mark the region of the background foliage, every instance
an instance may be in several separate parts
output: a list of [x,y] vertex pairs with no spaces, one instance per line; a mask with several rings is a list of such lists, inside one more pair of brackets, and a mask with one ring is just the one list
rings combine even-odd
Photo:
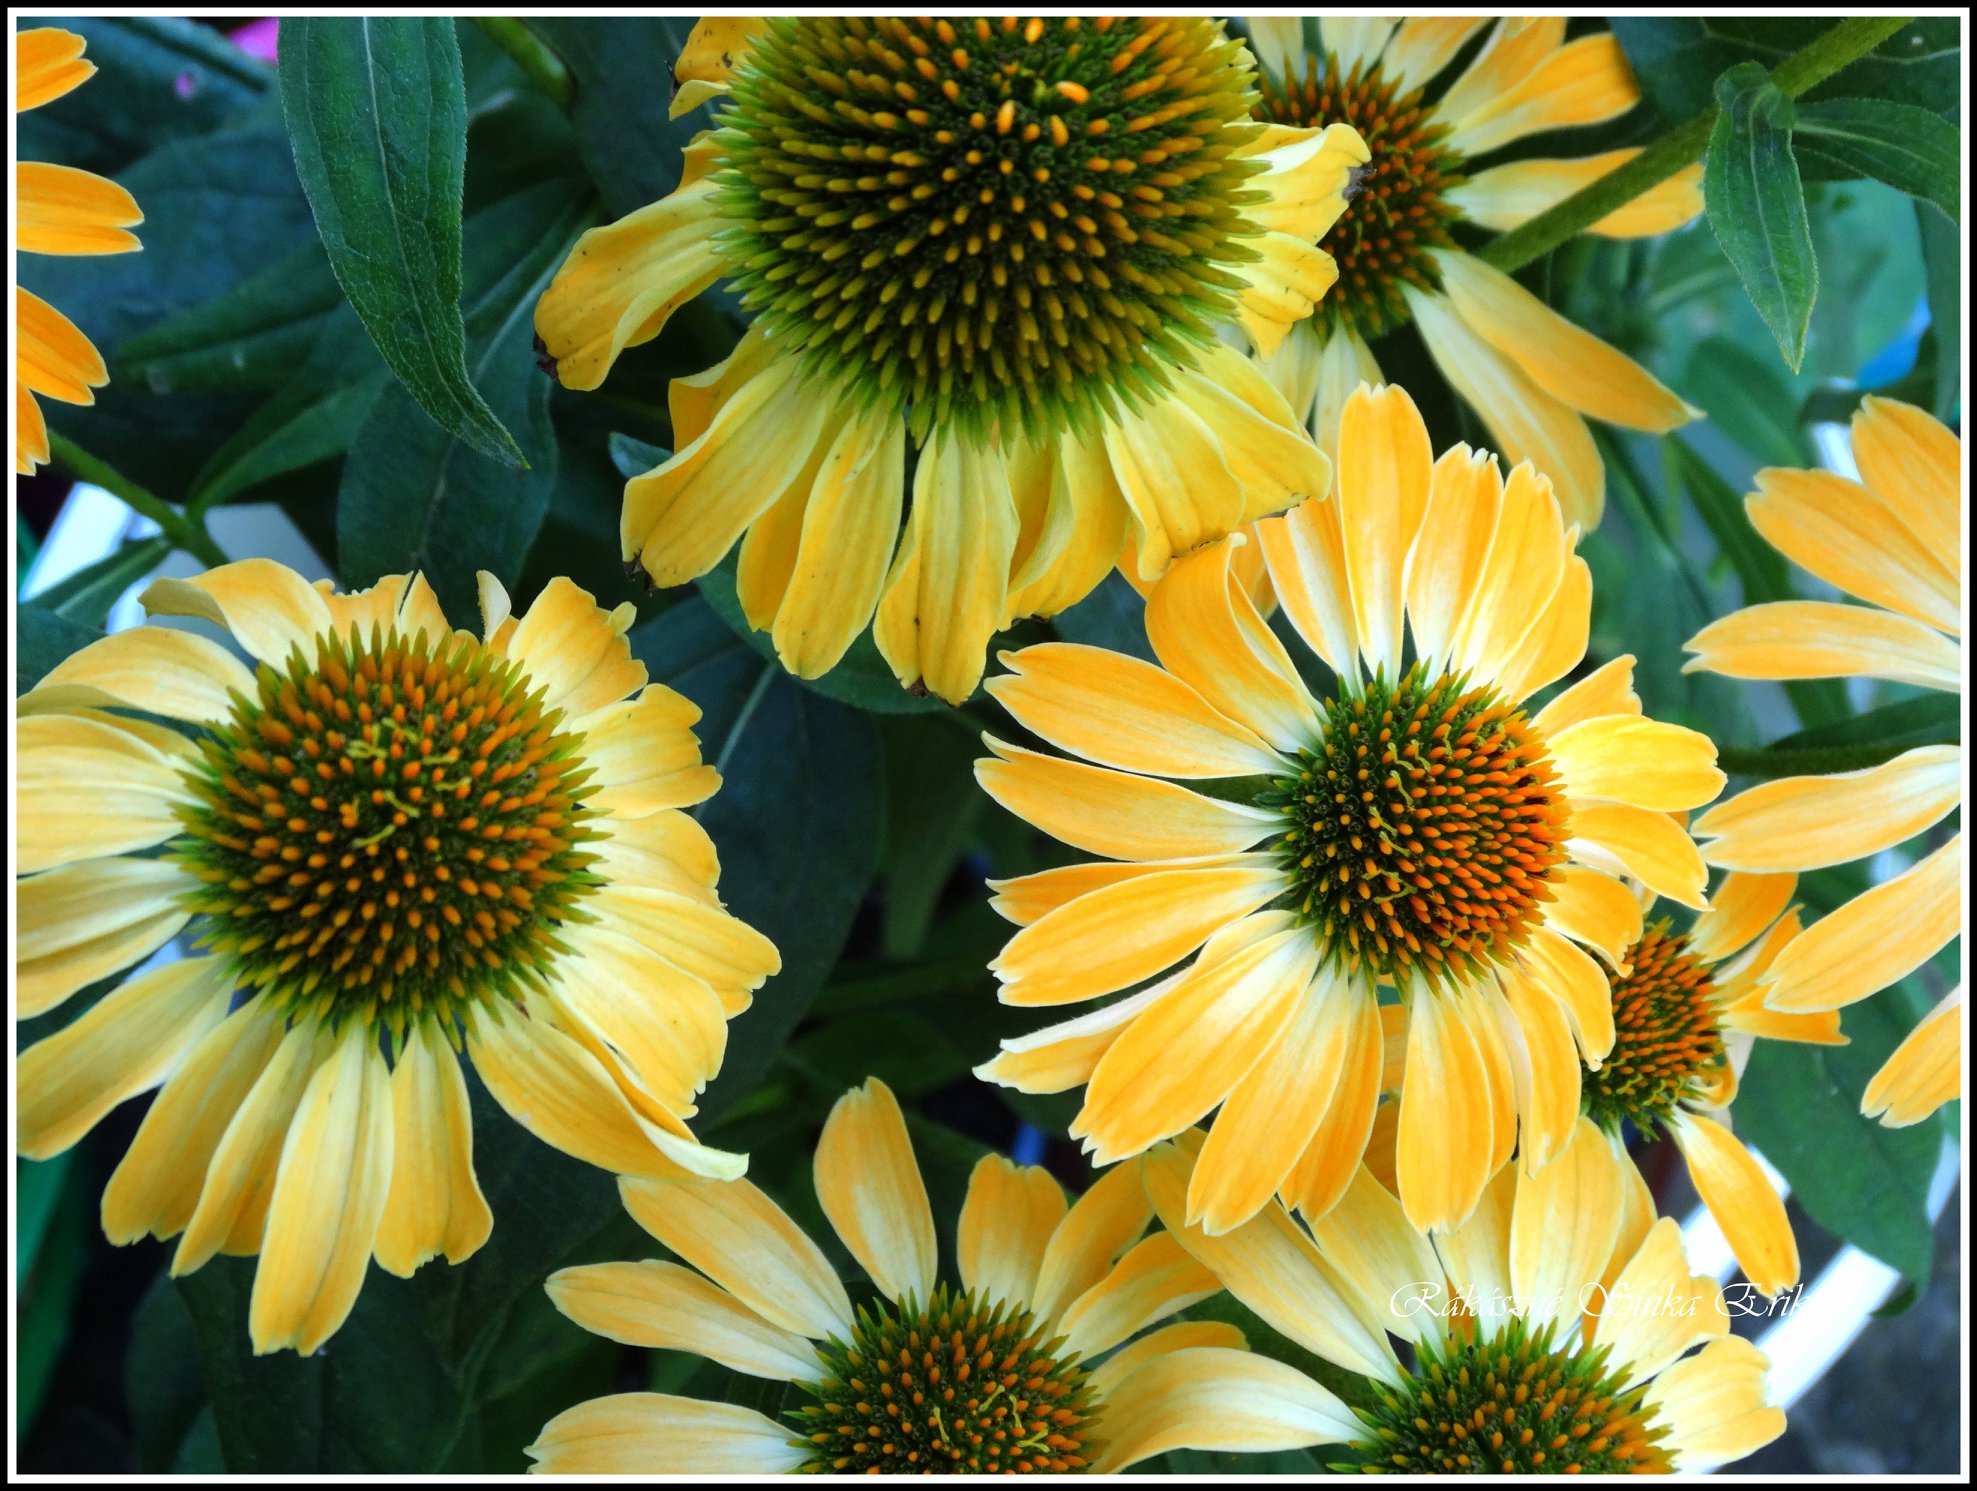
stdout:
[[[702,746],[727,783],[701,816],[720,851],[728,905],[778,943],[786,963],[733,1033],[698,1128],[708,1142],[753,1152],[753,1177],[813,1223],[807,1156],[823,1111],[850,1082],[877,1073],[908,1103],[941,1225],[951,1226],[969,1166],[989,1146],[1047,1160],[1075,1186],[1084,1165],[1060,1139],[1075,1098],[1029,1098],[970,1082],[968,1070],[1029,1021],[998,1004],[985,966],[1008,930],[987,907],[983,879],[1039,868],[1064,852],[992,807],[971,780],[980,730],[1023,738],[983,695],[957,711],[900,692],[867,638],[825,679],[797,683],[742,621],[728,568],[676,593],[646,594],[627,581],[616,556],[620,473],[649,466],[670,442],[665,386],[725,355],[741,323],[718,295],[694,302],[594,395],[568,396],[534,366],[531,308],[577,234],[669,191],[699,117],[668,121],[664,80],[688,23],[665,19],[532,20],[542,66],[525,72],[481,25],[442,19],[284,21],[280,74],[198,24],[132,17],[53,21],[85,35],[100,76],[83,91],[19,118],[20,155],[114,175],[144,207],[143,253],[105,259],[22,258],[20,281],[64,308],[106,353],[114,380],[92,409],[52,408],[55,429],[182,514],[182,529],[140,540],[18,610],[19,689],[98,632],[113,602],[221,503],[276,503],[349,587],[419,567],[455,616],[472,615],[474,570],[491,569],[524,601],[555,573],[638,609],[635,653],[703,708]],[[1608,519],[1583,545],[1597,580],[1590,665],[1632,651],[1650,712],[1712,733],[1740,779],[1959,735],[1956,702],[1893,685],[1752,687],[1680,672],[1682,640],[1738,604],[1810,592],[1745,522],[1740,498],[1759,465],[1815,463],[1820,428],[1847,419],[1863,386],[1892,392],[1954,421],[1960,407],[1957,150],[1962,78],[1957,21],[1920,20],[1794,101],[1771,71],[1831,28],[1824,19],[1615,20],[1648,102],[1618,124],[1573,136],[1576,151],[1651,141],[1688,127],[1707,162],[1709,220],[1657,241],[1568,241],[1520,271],[1529,288],[1651,367],[1710,418],[1663,440],[1599,433],[1610,472]],[[583,1333],[551,1311],[539,1281],[557,1265],[650,1253],[609,1180],[498,1120],[477,1088],[476,1162],[498,1221],[489,1245],[464,1266],[371,1278],[349,1325],[315,1358],[250,1358],[243,1323],[252,1262],[225,1258],[173,1283],[156,1244],[115,1253],[95,1230],[95,1199],[136,1123],[122,1112],[76,1151],[45,1164],[18,1163],[18,1422],[30,1463],[69,1469],[424,1472],[516,1469],[537,1426],[571,1401],[637,1384],[760,1403],[761,1385],[691,1359],[629,1351]],[[1858,1244],[1920,1287],[1932,1268],[1925,1194],[1953,1116],[1899,1132],[1857,1118],[1864,1082],[1955,974],[1956,946],[1895,993],[1846,1012],[1847,1048],[1760,1047],[1735,1110],[1741,1130],[1787,1175],[1810,1264],[1824,1234]],[[1389,376],[1414,392],[1440,444],[1487,441],[1405,327],[1377,349]],[[1137,597],[1117,576],[1053,625],[1056,635],[1144,652]],[[1301,1453],[1251,1459],[1172,1455],[1169,1469],[1311,1470]],[[1802,895],[1822,912],[1865,885],[1866,866],[1807,876]],[[20,1032],[24,1043],[87,1006],[88,995]],[[1297,1353],[1249,1320],[1259,1349]]]

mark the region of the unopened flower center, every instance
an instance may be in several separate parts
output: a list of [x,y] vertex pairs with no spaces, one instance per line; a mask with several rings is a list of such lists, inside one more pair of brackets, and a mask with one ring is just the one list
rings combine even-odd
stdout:
[[916,437],[940,426],[983,436],[1001,422],[1039,434],[1077,425],[1157,389],[1228,314],[1238,282],[1227,266],[1257,257],[1240,239],[1258,232],[1243,210],[1260,196],[1242,185],[1261,165],[1231,155],[1256,133],[1246,122],[1256,97],[1248,52],[1205,18],[932,18],[822,16],[776,20],[737,70],[720,140],[729,164],[722,206],[735,221],[724,242],[745,304],[821,372],[908,412]]
[[827,1375],[807,1389],[818,1401],[797,1410],[802,1443],[813,1453],[804,1470],[823,1473],[1070,1473],[1088,1469],[1087,1443],[1094,1415],[1086,1372],[1064,1353],[1060,1340],[1045,1340],[1027,1311],[941,1288],[923,1308],[912,1302],[861,1309],[850,1342],[832,1341],[819,1347]]
[[1417,668],[1395,685],[1374,680],[1327,703],[1323,742],[1300,754],[1298,775],[1280,780],[1260,801],[1278,808],[1289,824],[1276,849],[1293,882],[1293,904],[1331,958],[1400,982],[1416,974],[1434,981],[1499,958],[1539,921],[1547,877],[1564,860],[1564,801],[1544,745],[1520,711],[1454,676],[1425,679]]
[[1646,1131],[1666,1121],[1707,1071],[1728,1059],[1719,1027],[1713,986],[1705,965],[1688,950],[1686,939],[1673,933],[1665,921],[1648,929],[1629,955],[1632,970],[1624,977],[1610,978],[1617,1039],[1603,1065],[1582,1075],[1583,1100],[1587,1114],[1611,1130],[1625,1120]]
[[1266,77],[1256,117],[1276,123],[1315,127],[1342,121],[1355,127],[1367,143],[1370,158],[1350,193],[1346,210],[1320,242],[1338,265],[1338,282],[1319,305],[1317,315],[1353,326],[1364,337],[1376,336],[1407,318],[1402,285],[1437,290],[1441,281],[1429,251],[1452,244],[1447,227],[1459,215],[1443,194],[1461,178],[1461,159],[1445,145],[1446,129],[1430,122],[1420,88],[1402,94],[1376,62],[1341,75],[1336,57],[1323,61],[1307,56],[1304,75],[1279,85]]
[[242,984],[323,1012],[381,1018],[395,1030],[412,1016],[511,991],[540,974],[558,951],[556,930],[591,886],[584,797],[592,790],[576,746],[518,666],[459,633],[436,640],[354,628],[315,639],[313,658],[298,647],[281,670],[261,666],[254,698],[236,698],[232,717],[201,742],[205,763],[188,777],[197,805],[181,810],[186,833],[170,851],[202,881],[190,904],[206,917],[203,942],[234,961]]
[[1438,1474],[1570,1474],[1667,1473],[1671,1468],[1664,1430],[1642,1404],[1646,1384],[1625,1391],[1622,1374],[1608,1369],[1605,1350],[1577,1354],[1553,1349],[1553,1326],[1532,1332],[1521,1318],[1502,1325],[1483,1324],[1476,1336],[1444,1345],[1422,1344],[1415,1367],[1398,1387],[1381,1388],[1378,1406],[1358,1413],[1370,1431],[1356,1446],[1368,1472]]

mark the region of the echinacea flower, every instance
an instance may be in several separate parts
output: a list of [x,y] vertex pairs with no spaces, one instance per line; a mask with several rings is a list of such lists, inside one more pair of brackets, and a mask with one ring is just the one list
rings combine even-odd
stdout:
[[1366,1471],[1429,1474],[1589,1474],[1703,1472],[1751,1454],[1783,1433],[1785,1414],[1767,1403],[1764,1353],[1730,1332],[1728,1309],[1713,1278],[1691,1272],[1676,1222],[1659,1218],[1637,1171],[1583,1118],[1563,1151],[1535,1176],[1511,1164],[1496,1174],[1474,1215],[1460,1227],[1419,1234],[1373,1170],[1361,1165],[1339,1205],[1305,1230],[1277,1203],[1223,1236],[1186,1222],[1192,1172],[1199,1162],[1200,1135],[1187,1133],[1143,1160],[1147,1187],[1161,1218],[1237,1299],[1294,1342],[1371,1381],[1374,1400],[1346,1440]]
[[[144,216],[126,189],[91,172],[54,164],[22,161],[16,164],[16,247],[25,252],[59,255],[99,255],[138,251],[142,245],[128,229],[142,222]],[[16,310],[19,340],[16,371],[16,473],[31,473],[50,458],[47,431],[35,394],[82,406],[94,403],[93,389],[109,381],[103,360],[90,340],[66,316],[30,291],[16,287]],[[16,32],[17,85],[16,113],[26,112],[63,96],[94,75],[96,67],[82,58],[86,38],[64,30],[44,27]]]
[[803,678],[828,672],[867,625],[899,680],[958,703],[976,687],[990,635],[1024,616],[1053,614],[1081,598],[1119,561],[1151,580],[1173,557],[1326,488],[1330,470],[1270,382],[1215,336],[1238,320],[1256,344],[1270,348],[1331,286],[1332,260],[1313,244],[1340,211],[1350,171],[1367,157],[1355,132],[1255,125],[1253,62],[1217,21],[1186,17],[997,19],[804,16],[701,23],[683,60],[694,99],[721,95],[717,127],[695,138],[675,193],[581,239],[536,308],[536,330],[565,387],[595,389],[624,350],[656,337],[679,306],[727,276],[753,320],[728,360],[671,386],[674,455],[625,487],[622,554],[660,586],[705,575],[740,541],[737,590],[750,625],[770,633],[784,665]]
[[1214,1321],[1156,1323],[1219,1291],[1214,1277],[1160,1230],[1146,1233],[1153,1212],[1135,1169],[1114,1170],[1071,1205],[1048,1172],[988,1155],[975,1166],[957,1225],[957,1274],[942,1277],[933,1216],[902,1113],[890,1090],[874,1078],[835,1104],[815,1151],[815,1189],[824,1215],[873,1287],[849,1293],[823,1252],[773,1200],[747,1180],[691,1185],[645,1179],[620,1180],[629,1212],[681,1261],[618,1262],[562,1269],[547,1284],[558,1309],[586,1328],[627,1344],[692,1352],[745,1375],[785,1384],[781,1420],[746,1406],[654,1393],[625,1393],[584,1402],[554,1418],[529,1450],[540,1473],[645,1475],[1109,1472],[1177,1447],[1243,1452],[1299,1447],[1336,1439],[1353,1421],[1334,1395],[1293,1368],[1248,1352],[1237,1328]]
[[[1662,434],[1698,415],[1634,361],[1558,314],[1510,277],[1463,248],[1458,225],[1505,231],[1522,224],[1639,154],[1628,148],[1578,158],[1532,158],[1477,168],[1472,163],[1534,134],[1612,120],[1637,104],[1641,93],[1614,35],[1602,31],[1566,43],[1564,16],[1510,20],[1431,16],[1322,18],[1323,57],[1306,54],[1297,17],[1252,21],[1264,99],[1257,117],[1288,124],[1338,121],[1358,128],[1372,157],[1343,214],[1320,242],[1338,264],[1338,283],[1274,355],[1265,347],[1266,369],[1330,454],[1340,408],[1360,381],[1381,381],[1370,342],[1411,318],[1452,389],[1480,415],[1498,450],[1510,461],[1529,460],[1552,481],[1568,520],[1590,529],[1602,516],[1605,471],[1585,419]],[[1684,170],[1592,226],[1594,234],[1628,239],[1664,233],[1693,220],[1702,209],[1700,164]],[[1483,28],[1492,28],[1471,62],[1439,93],[1436,82]]]
[[[1677,932],[1665,918],[1649,925],[1623,958],[1624,973],[1610,973],[1616,1041],[1604,1059],[1581,1076],[1583,1108],[1617,1146],[1627,1124],[1645,1135],[1672,1137],[1687,1162],[1691,1177],[1746,1275],[1768,1296],[1798,1281],[1798,1253],[1788,1217],[1771,1181],[1726,1123],[1708,1115],[1728,1109],[1753,1041],[1759,1038],[1818,1044],[1845,1044],[1837,1013],[1785,1014],[1764,1008],[1760,980],[1802,929],[1797,908],[1790,904],[1796,876],[1731,873],[1724,880],[1688,933]],[[1527,1042],[1531,1062],[1576,1063],[1569,1033],[1560,1027]]]
[[[1069,1022],[1011,1041],[979,1074],[1029,1092],[1087,1088],[1072,1130],[1103,1165],[1137,1154],[1219,1109],[1189,1194],[1189,1217],[1218,1232],[1249,1218],[1274,1195],[1316,1217],[1337,1201],[1363,1152],[1379,1092],[1383,986],[1408,1009],[1398,1142],[1399,1194],[1419,1227],[1457,1225],[1519,1141],[1527,1165],[1544,1164],[1577,1117],[1577,1067],[1522,1068],[1526,1026],[1567,1027],[1587,1061],[1603,1059],[1615,1040],[1607,981],[1590,949],[1616,967],[1642,933],[1641,908],[1613,865],[1670,894],[1691,895],[1705,877],[1695,847],[1669,815],[1711,800],[1724,782],[1707,736],[1644,717],[1623,656],[1533,710],[1532,696],[1580,664],[1588,638],[1591,578],[1548,482],[1524,464],[1502,478],[1493,457],[1458,446],[1434,461],[1421,417],[1402,389],[1359,390],[1340,420],[1338,493],[1257,525],[1271,584],[1291,627],[1338,678],[1334,695],[1319,699],[1231,572],[1236,537],[1178,561],[1149,597],[1145,626],[1160,666],[1094,647],[1047,643],[1015,653],[988,688],[1019,724],[1084,763],[994,742],[977,779],[1006,808],[1069,845],[1106,858],[1000,883],[996,906],[1021,927],[995,961],[1005,1003],[1050,1008],[1152,984]],[[1565,1092],[1524,1093],[1526,1081],[1570,1080]],[[1199,793],[1165,777],[1213,781]]]
[[[1869,395],[1852,420],[1852,447],[1860,482],[1823,470],[1765,469],[1745,506],[1760,535],[1800,568],[1868,604],[1806,600],[1755,604],[1711,624],[1690,640],[1688,666],[1742,679],[1879,678],[1955,694],[1961,692],[1962,441],[1928,413],[1898,401]],[[1950,744],[1918,746],[1864,771],[1766,781],[1713,808],[1694,824],[1709,863],[1753,873],[1809,871],[1869,857],[1928,831],[1962,806],[1963,748]],[[1765,1007],[1793,1014],[1837,1010],[1893,985],[1929,960],[1961,931],[1962,837],[1960,830],[1907,870],[1822,917],[1780,953],[1760,982]],[[1892,1126],[1918,1122],[1960,1093],[1961,990],[1947,996],[1890,1059],[1870,1088],[1863,1107]]]
[[728,1020],[780,963],[772,945],[721,909],[714,847],[685,809],[718,788],[690,729],[699,711],[629,656],[630,606],[606,613],[570,581],[554,580],[519,618],[493,577],[482,575],[483,635],[452,630],[422,576],[393,576],[346,596],[257,558],[149,587],[149,611],[217,623],[257,665],[190,631],[148,625],[92,642],[19,700],[16,1017],[36,1016],[140,963],[181,932],[196,936],[201,954],[142,969],[18,1059],[18,1150],[39,1160],[71,1147],[120,1102],[164,1085],[102,1197],[103,1228],[114,1243],[181,1235],[171,1272],[193,1271],[218,1252],[259,1255],[248,1320],[255,1351],[316,1349],[354,1306],[370,1260],[402,1276],[439,1253],[456,1263],[481,1247],[493,1222],[475,1177],[462,1051],[494,1098],[523,1126],[568,1154],[622,1173],[733,1177],[743,1158],[700,1146],[687,1128],[695,1094],[721,1065]]

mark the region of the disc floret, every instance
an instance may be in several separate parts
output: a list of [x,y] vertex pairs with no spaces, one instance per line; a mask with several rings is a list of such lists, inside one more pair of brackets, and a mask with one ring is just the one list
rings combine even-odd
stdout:
[[1627,1391],[1622,1373],[1609,1367],[1605,1348],[1579,1354],[1558,1349],[1554,1324],[1533,1330],[1523,1317],[1513,1317],[1501,1324],[1484,1324],[1443,1344],[1426,1337],[1417,1348],[1417,1362],[1399,1386],[1379,1388],[1376,1406],[1356,1411],[1371,1433],[1357,1445],[1364,1462],[1356,1468],[1375,1473],[1464,1474],[1576,1474],[1667,1473],[1671,1468],[1665,1429],[1643,1405],[1646,1383]]
[[1540,920],[1548,876],[1565,860],[1565,803],[1544,744],[1519,710],[1455,674],[1429,678],[1417,667],[1392,686],[1380,678],[1342,689],[1327,705],[1321,742],[1299,753],[1297,774],[1277,781],[1258,800],[1289,820],[1276,850],[1291,882],[1290,907],[1309,925],[1328,957],[1399,983],[1418,977],[1434,983],[1502,957]]
[[1027,1309],[939,1287],[923,1307],[910,1297],[897,1306],[884,1301],[860,1310],[849,1342],[834,1338],[817,1348],[826,1368],[822,1378],[805,1389],[818,1400],[797,1410],[802,1437],[792,1442],[812,1452],[804,1470],[823,1473],[1068,1473],[1088,1469],[1088,1444],[1094,1413],[1086,1373],[1058,1339],[1045,1339]]
[[254,698],[235,695],[231,717],[199,742],[204,762],[187,776],[192,802],[179,810],[185,833],[168,851],[200,880],[187,904],[205,918],[202,944],[232,961],[240,984],[331,1019],[358,1017],[400,1031],[411,1016],[451,1010],[537,982],[561,948],[557,933],[595,882],[583,843],[595,836],[584,800],[592,790],[579,746],[520,667],[462,632],[437,639],[373,627],[368,639],[355,626],[295,647],[283,668],[259,667]]
[[1320,242],[1338,265],[1338,281],[1315,313],[1328,322],[1349,324],[1364,337],[1375,337],[1408,318],[1403,286],[1436,292],[1442,285],[1431,251],[1454,245],[1448,227],[1461,216],[1445,195],[1462,180],[1463,160],[1447,143],[1448,128],[1433,122],[1421,88],[1403,92],[1377,61],[1341,72],[1336,58],[1306,57],[1304,76],[1279,83],[1264,77],[1257,117],[1274,123],[1308,126],[1342,122],[1354,126],[1365,140],[1371,157],[1348,195],[1348,207]]
[[1720,1028],[1714,987],[1707,966],[1689,950],[1687,942],[1665,919],[1648,928],[1629,955],[1629,973],[1610,977],[1616,1037],[1614,1046],[1600,1067],[1582,1074],[1583,1103],[1588,1116],[1614,1132],[1626,1121],[1647,1133],[1671,1119],[1678,1104],[1697,1094],[1708,1074],[1728,1060]]
[[1253,138],[1254,63],[1216,20],[1167,17],[994,18],[810,17],[774,20],[737,69],[719,140],[728,165],[720,203],[733,223],[722,239],[746,308],[807,359],[810,371],[906,413],[916,438],[951,428],[978,440],[1000,427],[1040,435],[1079,427],[1155,394],[1233,312],[1237,265],[1258,257],[1243,240],[1262,231],[1244,211],[1265,198],[1243,182],[1263,167],[1234,153]]

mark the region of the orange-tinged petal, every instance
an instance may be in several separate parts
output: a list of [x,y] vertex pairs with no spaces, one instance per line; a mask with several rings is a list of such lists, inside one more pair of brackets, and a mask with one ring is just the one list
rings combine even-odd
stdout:
[[1482,582],[1495,537],[1503,496],[1503,480],[1494,456],[1459,444],[1443,454],[1433,467],[1429,501],[1405,564],[1405,602],[1417,652],[1429,668],[1439,667],[1447,657],[1467,603]]
[[1410,1222],[1421,1232],[1457,1227],[1475,1207],[1492,1173],[1497,1095],[1492,1089],[1492,1074],[1466,1021],[1475,1006],[1452,991],[1424,988],[1411,999],[1405,1084],[1402,1089],[1396,1159],[1399,1195]]
[[1310,1220],[1324,1216],[1345,1192],[1363,1158],[1371,1163],[1369,1152],[1381,1109],[1385,1047],[1381,1006],[1376,1005],[1369,990],[1361,988],[1352,1004],[1341,1069],[1319,1127],[1280,1189],[1283,1202]]
[[1058,1322],[1068,1349],[1087,1359],[1103,1353],[1156,1321],[1221,1291],[1215,1275],[1192,1257],[1175,1237],[1159,1231],[1135,1245],[1104,1278],[1080,1295],[1064,1311]]
[[1852,422],[1852,451],[1866,484],[1880,500],[1900,515],[1921,539],[1926,551],[1960,567],[1962,547],[1963,444],[1959,437],[1925,411],[1893,399],[1868,394]]
[[1339,437],[1338,507],[1355,624],[1366,666],[1398,677],[1403,634],[1405,564],[1429,501],[1434,458],[1426,428],[1411,398],[1399,387],[1355,392],[1342,413]]
[[1916,748],[1878,766],[1829,776],[1793,777],[1764,782],[1711,809],[1695,823],[1695,834],[1709,841],[1702,852],[1710,863],[1752,872],[1812,870],[1865,857],[1894,846],[1932,827],[1961,804],[1962,747],[1946,745]]
[[1554,872],[1547,883],[1553,899],[1545,909],[1545,925],[1602,954],[1615,967],[1625,962],[1627,953],[1642,933],[1642,911],[1639,901],[1620,881],[1600,871],[1570,863]]
[[1883,989],[1914,971],[1961,932],[1962,846],[1960,833],[1900,876],[1874,887],[1815,923],[1784,947],[1760,981],[1765,1007],[1794,1013],[1838,1009]]
[[16,113],[26,112],[61,97],[96,73],[96,65],[81,59],[87,42],[81,35],[55,27],[37,27],[16,32],[17,83],[16,88]]
[[1800,1258],[1783,1202],[1750,1152],[1720,1122],[1678,1110],[1667,1125],[1687,1161],[1692,1181],[1725,1236],[1747,1277],[1769,1298],[1798,1282]]
[[1941,1000],[1923,1021],[1906,1037],[1871,1080],[1862,1098],[1861,1112],[1889,1127],[1907,1127],[1928,1118],[1941,1106],[1960,1097],[1963,1044],[1961,1026],[1963,987],[1959,986]]
[[881,1291],[897,1303],[931,1298],[936,1267],[936,1243],[929,1201],[898,1101],[884,1083],[874,1077],[837,1100],[828,1117],[815,1151],[814,1180],[819,1203],[843,1242]]
[[128,228],[143,221],[143,214],[128,191],[113,181],[84,170],[46,163],[21,161],[16,167],[17,250],[54,255],[100,255],[136,251],[142,246]]
[[1701,911],[1708,872],[1694,841],[1670,815],[1619,803],[1591,801],[1573,804],[1569,831],[1574,841],[1584,841],[1614,858],[1627,872],[1658,894]]
[[1867,488],[1831,472],[1772,468],[1757,473],[1757,490],[1744,503],[1753,525],[1771,545],[1813,575],[1853,595],[1953,634],[1960,632],[1960,577],[1954,553],[1932,552],[1900,513]]
[[1503,90],[1465,112],[1455,113],[1446,98],[1435,112],[1451,125],[1450,146],[1470,156],[1480,155],[1537,132],[1602,122],[1625,112],[1640,100],[1640,91],[1616,36],[1607,31],[1570,41],[1547,56],[1527,73],[1507,81]]
[[109,380],[102,358],[91,341],[66,316],[25,288],[17,288],[16,297],[18,340],[16,370],[18,384],[35,393],[72,404],[87,405],[94,403],[93,388],[102,386]]
[[1359,639],[1355,619],[1338,501],[1306,501],[1280,517],[1259,522],[1254,531],[1269,568],[1271,584],[1284,612],[1307,645],[1337,673],[1349,676],[1355,669]]
[[1706,670],[1744,679],[1795,679],[1868,676],[1955,692],[1961,685],[1961,650],[1956,642],[1918,621],[1866,607],[1823,601],[1779,601],[1750,606],[1708,625],[1684,645],[1694,655],[1683,671]]
[[[1445,193],[1445,199],[1472,221],[1493,231],[1507,233],[1632,160],[1641,151],[1633,147],[1572,159],[1534,159],[1511,162],[1478,171]],[[1702,167],[1699,161],[1595,222],[1586,231],[1606,237],[1625,238],[1659,236],[1691,222],[1703,212]]]
[[1797,885],[1796,874],[1728,873],[1710,897],[1708,908],[1699,916],[1686,937],[1692,953],[1707,962],[1721,962],[1752,943],[1783,914]]

